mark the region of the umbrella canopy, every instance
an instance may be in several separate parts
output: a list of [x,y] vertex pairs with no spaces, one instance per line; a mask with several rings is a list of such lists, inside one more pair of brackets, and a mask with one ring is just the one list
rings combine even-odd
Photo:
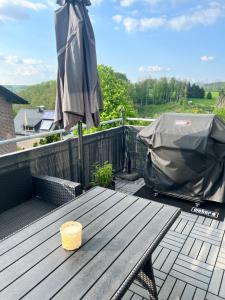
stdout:
[[103,105],[97,69],[97,63],[95,43],[95,39],[93,30],[86,6],[91,4],[89,0],[58,0],[57,4],[62,5],[55,13],[56,42],[57,46],[58,64],[57,89],[56,97],[55,118],[55,122],[59,124],[67,130],[81,121],[87,124],[87,128],[98,126],[100,121],[99,112],[103,109]]

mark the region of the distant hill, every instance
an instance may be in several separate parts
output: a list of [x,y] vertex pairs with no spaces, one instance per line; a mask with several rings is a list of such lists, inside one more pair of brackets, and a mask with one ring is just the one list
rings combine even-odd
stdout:
[[17,94],[26,89],[28,87],[25,85],[5,85],[6,88],[13,92]]
[[[30,86],[5,86],[17,93],[22,97],[27,100],[30,104],[26,106],[16,105],[13,106],[14,114],[15,116],[19,109],[27,107],[28,108],[34,108],[37,106],[43,105],[47,109],[54,110],[55,106],[56,90],[56,82],[54,81],[49,81]],[[217,82],[215,83],[205,84],[201,84],[201,86],[205,88],[206,92],[209,91],[213,92],[213,103],[215,102],[218,97],[218,96],[217,92],[222,90],[223,88],[225,91],[225,82]],[[124,79],[121,77],[120,75],[121,79]]]
[[42,105],[46,107],[46,109],[54,109],[55,105],[56,89],[56,82],[54,81],[48,81],[39,84],[30,86],[28,87],[24,90],[19,93],[20,96],[29,101],[31,107],[34,107]]
[[225,90],[225,82],[214,82],[216,83],[204,84],[203,86],[206,91],[210,91],[214,92],[212,91],[218,92],[222,90]]
[[55,105],[56,91],[56,82],[54,81],[48,81],[42,83],[30,86],[26,86],[25,89],[21,90],[18,94],[29,102],[29,105],[23,106],[25,105],[14,105],[13,107],[14,113],[15,116],[19,110],[26,107],[29,108],[34,108],[37,106],[41,106],[41,105],[45,106],[46,109],[54,109]]

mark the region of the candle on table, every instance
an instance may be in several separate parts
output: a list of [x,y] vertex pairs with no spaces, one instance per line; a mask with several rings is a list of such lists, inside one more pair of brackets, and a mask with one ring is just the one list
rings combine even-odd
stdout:
[[72,221],[68,221],[70,222],[67,222],[60,227],[61,239],[62,243],[62,247],[67,250],[73,250],[77,249],[81,246],[82,240],[82,226],[80,223]]

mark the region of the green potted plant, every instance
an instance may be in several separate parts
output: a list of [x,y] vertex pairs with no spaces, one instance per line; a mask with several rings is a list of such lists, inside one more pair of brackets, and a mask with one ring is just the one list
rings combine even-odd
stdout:
[[92,185],[95,186],[99,186],[115,190],[115,183],[113,180],[113,173],[112,164],[108,163],[110,162],[105,162],[102,166],[98,163],[96,163],[95,168],[95,172],[94,170]]

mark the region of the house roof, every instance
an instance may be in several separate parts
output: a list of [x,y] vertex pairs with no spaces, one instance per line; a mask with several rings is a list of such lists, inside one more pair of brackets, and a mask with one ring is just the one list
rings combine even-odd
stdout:
[[3,96],[6,100],[6,101],[10,102],[14,104],[29,104],[29,102],[21,97],[12,92],[6,88],[0,85],[0,96]]
[[49,111],[44,111],[43,119],[48,120],[54,120],[55,111],[51,111],[47,110]]
[[46,111],[41,111],[37,109],[21,109],[18,113],[14,119],[15,130],[16,134],[23,134],[25,133],[24,128],[25,122],[26,124],[26,126],[34,128],[38,131],[39,131],[41,124],[42,121],[45,120],[54,120],[54,111],[44,110]]

